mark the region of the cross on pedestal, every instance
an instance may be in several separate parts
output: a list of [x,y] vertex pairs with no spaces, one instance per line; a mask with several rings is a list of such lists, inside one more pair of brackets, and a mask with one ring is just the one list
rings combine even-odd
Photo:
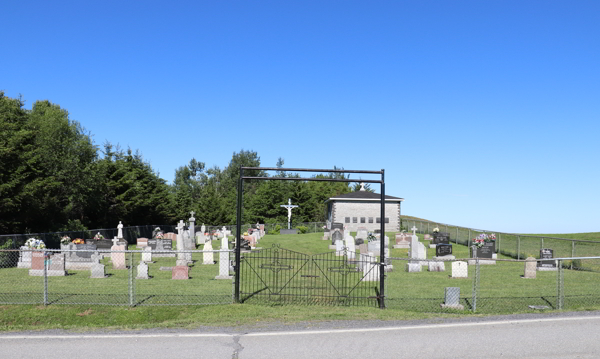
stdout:
[[288,211],[288,229],[291,229],[290,225],[291,221],[291,219],[292,209],[298,207],[298,205],[292,205],[291,203],[291,199],[288,199],[288,204],[286,205],[280,205],[280,207],[283,207],[287,209]]
[[413,235],[416,235],[416,231],[419,229],[414,226],[410,229],[413,231]]

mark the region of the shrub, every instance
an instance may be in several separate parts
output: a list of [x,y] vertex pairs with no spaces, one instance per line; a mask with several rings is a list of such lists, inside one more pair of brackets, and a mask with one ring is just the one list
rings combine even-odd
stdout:
[[279,234],[282,227],[280,225],[276,225],[274,229],[272,230],[272,234]]
[[304,226],[298,226],[297,229],[299,232],[299,233],[303,234],[308,232],[308,227]]

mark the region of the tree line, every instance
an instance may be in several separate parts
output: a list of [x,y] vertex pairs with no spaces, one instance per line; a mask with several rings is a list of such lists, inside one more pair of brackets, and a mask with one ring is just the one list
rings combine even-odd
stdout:
[[[34,102],[31,110],[25,109],[22,98],[9,98],[0,90],[0,234],[27,233],[78,230],[97,228],[113,228],[120,220],[126,225],[167,224],[188,218],[191,210],[195,211],[196,222],[214,225],[236,224],[237,190],[240,166],[261,167],[259,154],[249,149],[233,153],[231,161],[222,169],[218,166],[208,167],[194,157],[187,164],[177,168],[173,184],[167,184],[138,151],[126,150],[107,142],[100,146],[96,145],[81,124],[69,118],[68,111],[46,100]],[[244,182],[243,223],[266,223],[287,222],[287,211],[279,206],[287,203],[288,198],[300,206],[294,210],[292,218],[295,223],[325,221],[325,199],[354,190],[359,186],[341,182],[283,181],[248,180]],[[262,171],[249,171],[246,175],[260,177],[278,176],[299,178],[298,174],[279,171],[271,175]],[[345,175],[338,173],[318,175],[324,178],[339,178]],[[280,157],[275,167],[283,168],[284,160]]]

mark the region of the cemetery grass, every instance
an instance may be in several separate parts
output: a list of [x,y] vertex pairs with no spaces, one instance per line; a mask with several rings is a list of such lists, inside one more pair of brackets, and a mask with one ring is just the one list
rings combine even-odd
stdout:
[[[470,312],[472,290],[475,266],[469,266],[467,279],[450,279],[451,265],[447,262],[445,272],[428,272],[408,273],[403,270],[409,253],[406,249],[391,249],[393,272],[387,273],[386,290],[386,311],[373,307],[272,304],[232,304],[232,282],[228,280],[214,280],[219,266],[202,266],[201,254],[193,258],[197,263],[190,271],[190,281],[175,281],[170,279],[171,271],[158,271],[159,266],[173,265],[175,258],[155,258],[150,267],[151,280],[135,280],[135,297],[137,306],[128,307],[128,270],[117,271],[110,269],[109,259],[104,259],[109,277],[105,279],[89,279],[89,271],[68,271],[74,275],[48,278],[51,305],[41,306],[42,277],[30,277],[25,269],[7,268],[0,270],[0,298],[4,303],[7,292],[23,299],[19,304],[0,305],[0,327],[2,331],[61,329],[80,331],[106,329],[184,328],[213,327],[266,326],[272,323],[287,324],[302,322],[346,320],[403,320],[535,312],[527,305],[546,305],[552,312],[556,306],[556,272],[538,272],[535,280],[522,279],[524,262],[498,262],[494,265],[480,267],[480,278],[476,313]],[[589,301],[590,295],[600,298],[598,273],[583,271],[564,270],[565,310],[600,310],[600,301]],[[260,241],[260,247],[268,248],[274,245],[309,255],[330,252],[328,245],[332,242],[321,240],[322,233],[293,235],[267,235]],[[440,305],[444,300],[444,287],[461,287],[461,302],[467,310],[441,310]],[[91,301],[98,296],[114,301],[115,306],[80,304],[83,300]],[[468,247],[454,244],[454,254],[457,258],[468,258]],[[434,249],[428,249],[427,258],[434,256]],[[387,233],[392,242],[395,233]],[[510,259],[500,254],[498,259]],[[134,257],[134,263],[139,262],[139,257]]]

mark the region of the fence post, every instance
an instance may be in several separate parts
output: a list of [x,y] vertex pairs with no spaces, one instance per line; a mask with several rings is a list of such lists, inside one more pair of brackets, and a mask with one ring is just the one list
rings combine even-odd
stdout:
[[544,248],[544,239],[542,236],[541,239],[540,250]]
[[458,226],[457,228],[456,226],[456,236],[455,243],[458,244],[459,230]]
[[134,265],[133,260],[133,252],[129,252],[129,260],[130,264],[129,277],[129,304],[130,306],[134,306],[134,298],[133,277],[133,269]]
[[562,260],[558,260],[557,282],[557,301],[556,308],[560,310],[562,310],[564,305],[564,276],[562,264]]
[[469,227],[468,231],[468,235],[467,246],[470,247],[471,245],[471,230]]
[[44,253],[44,274],[43,272],[44,280],[44,286],[43,301],[43,305],[45,306],[49,304],[48,297],[48,277],[47,273],[48,267],[48,262],[45,251]]
[[501,233],[499,233],[498,235],[497,246],[497,250],[496,248],[497,253],[501,253],[500,248],[501,237]]
[[520,236],[517,236],[517,260],[520,260]]
[[475,275],[473,280],[472,295],[472,312],[474,313],[476,312],[477,302],[477,296],[479,280],[480,271],[479,264],[479,258],[475,258],[476,262],[476,268]]

